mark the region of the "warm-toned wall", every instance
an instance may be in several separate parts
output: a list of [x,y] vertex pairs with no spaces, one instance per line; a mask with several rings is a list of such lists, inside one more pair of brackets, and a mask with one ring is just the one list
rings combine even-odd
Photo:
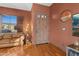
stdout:
[[[23,20],[23,30],[25,33],[25,28],[27,24],[30,24],[31,20],[31,12],[29,11],[20,10],[11,8],[3,7],[0,6],[0,14],[5,14],[9,15],[22,16],[23,18],[22,22]],[[21,26],[21,28],[22,28],[22,27]]]
[[72,20],[67,20],[69,21],[65,22],[64,28],[65,26],[66,30],[64,31],[62,31],[63,24],[60,20],[61,12],[62,12],[67,9],[68,10],[70,10],[72,14],[72,15],[76,13],[79,13],[79,4],[75,4],[71,3],[73,4],[68,3],[70,4],[66,3],[54,3],[50,8],[51,19],[50,20],[50,26],[49,24],[50,28],[50,34],[49,39],[50,43],[54,44],[55,45],[65,51],[66,50],[66,46],[73,43],[78,39],[79,39],[79,37],[72,36]]
[[[35,22],[36,14],[40,12],[41,13],[46,13],[48,16],[49,17],[49,7],[44,6],[37,4],[33,4],[32,9],[32,19],[31,23],[32,27],[32,40],[33,38],[32,43],[35,43],[35,30],[34,32],[35,26]],[[49,19],[51,18],[47,18]]]

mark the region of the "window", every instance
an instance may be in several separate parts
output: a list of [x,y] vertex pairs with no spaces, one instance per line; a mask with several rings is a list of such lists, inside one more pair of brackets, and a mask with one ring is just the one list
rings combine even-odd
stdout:
[[74,36],[78,36],[79,38],[79,14],[75,14],[73,15],[72,16],[72,31],[73,29],[72,35]]
[[1,30],[2,28],[1,32],[3,33],[12,32],[17,32],[16,28],[17,22],[17,16],[12,16],[6,15],[2,15],[2,19],[1,17],[2,23],[2,27]]

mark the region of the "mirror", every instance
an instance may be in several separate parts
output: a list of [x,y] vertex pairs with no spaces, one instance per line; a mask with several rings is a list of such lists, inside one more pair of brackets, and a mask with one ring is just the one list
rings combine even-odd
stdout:
[[79,36],[79,14],[76,14],[72,16],[72,32],[73,30],[72,35],[75,36]]

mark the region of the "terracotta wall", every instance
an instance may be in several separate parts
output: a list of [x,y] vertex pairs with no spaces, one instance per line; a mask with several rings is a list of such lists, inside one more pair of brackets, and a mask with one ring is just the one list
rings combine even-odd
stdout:
[[[34,45],[35,41],[35,30],[34,32],[35,26],[35,22],[36,14],[40,12],[41,13],[45,13],[49,16],[48,17],[50,16],[49,11],[49,7],[44,6],[37,4],[33,4],[32,9],[32,19],[31,23],[32,27],[32,40],[33,38],[32,42]],[[50,19],[49,17],[48,19]]]
[[[25,28],[27,24],[30,24],[31,20],[31,12],[29,11],[20,10],[11,8],[3,7],[0,6],[0,14],[5,14],[9,15],[20,16],[24,18],[19,22],[22,22],[23,20],[23,26],[22,24],[23,28],[24,33],[25,32]],[[21,28],[22,28],[22,27],[21,26]]]
[[[67,23],[66,21],[64,26],[63,24],[60,20],[61,13],[65,10],[66,10],[66,9],[71,11],[72,15],[78,13],[79,13],[79,4],[72,4],[68,3],[70,4],[66,3],[54,3],[50,8],[51,19],[50,20],[50,26],[49,24],[50,28],[50,34],[49,39],[50,43],[51,43],[62,49],[64,52],[66,50],[66,46],[73,43],[77,40],[79,39],[79,37],[72,36],[72,20],[68,20]],[[62,31],[62,28],[63,26],[67,29],[64,31]]]

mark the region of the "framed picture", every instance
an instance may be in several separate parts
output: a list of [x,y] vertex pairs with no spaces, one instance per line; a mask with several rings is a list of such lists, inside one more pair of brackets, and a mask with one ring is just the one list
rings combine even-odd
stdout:
[[71,19],[71,12],[68,10],[64,10],[61,14],[61,21],[64,22]]

